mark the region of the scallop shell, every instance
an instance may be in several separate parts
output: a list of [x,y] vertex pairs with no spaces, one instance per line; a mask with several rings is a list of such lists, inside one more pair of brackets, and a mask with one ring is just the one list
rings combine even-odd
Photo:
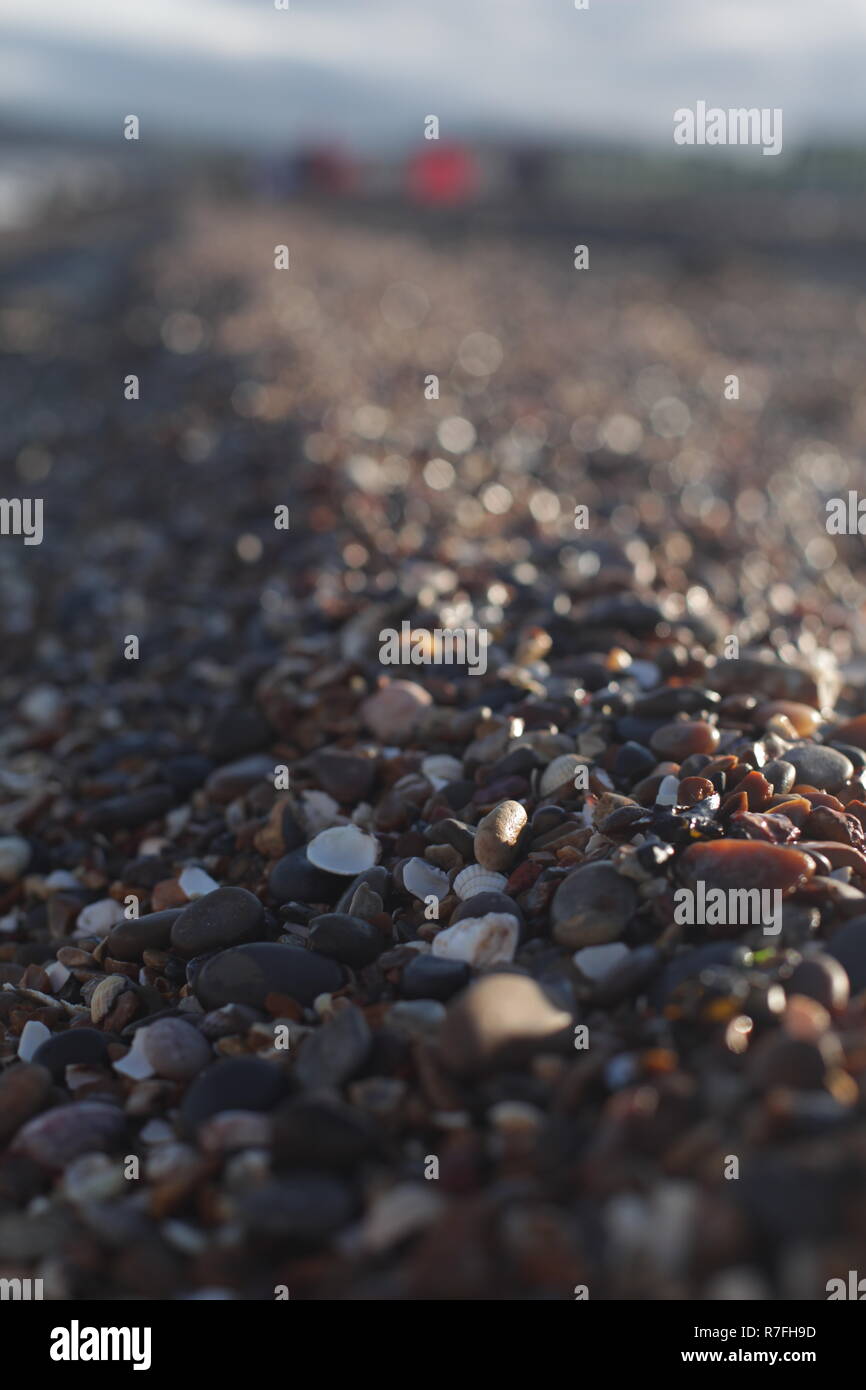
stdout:
[[443,900],[450,891],[450,882],[447,874],[420,857],[412,857],[403,864],[402,877],[404,888],[415,897],[422,901],[432,895],[439,901]]
[[374,865],[379,858],[380,846],[376,838],[365,833],[352,824],[330,828],[322,831],[307,845],[307,858],[315,867],[333,874],[353,877]]
[[434,789],[438,790],[450,783],[459,780],[463,777],[463,766],[461,762],[450,754],[428,756],[422,761],[421,770]]
[[481,917],[465,919],[439,933],[433,940],[432,951],[433,956],[462,961],[477,966],[511,962],[514,957],[519,935],[519,922],[512,914],[492,913]]
[[555,758],[547,767],[541,777],[539,789],[542,796],[548,795],[567,783],[573,783],[575,771],[578,767],[587,766],[587,759],[572,753],[568,753]]
[[461,871],[454,880],[453,889],[463,901],[482,892],[503,892],[507,881],[506,876],[484,868],[478,864],[471,864]]

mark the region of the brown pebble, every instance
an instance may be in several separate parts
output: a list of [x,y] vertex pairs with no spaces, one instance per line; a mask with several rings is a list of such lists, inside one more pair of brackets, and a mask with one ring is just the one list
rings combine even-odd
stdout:
[[681,720],[667,724],[655,731],[650,740],[650,748],[661,757],[681,762],[689,755],[701,753],[711,755],[719,745],[720,735],[716,727],[704,721]]
[[516,855],[519,839],[527,823],[527,811],[518,801],[504,800],[483,818],[477,827],[474,839],[474,849],[476,860],[483,867],[495,872],[508,872]]

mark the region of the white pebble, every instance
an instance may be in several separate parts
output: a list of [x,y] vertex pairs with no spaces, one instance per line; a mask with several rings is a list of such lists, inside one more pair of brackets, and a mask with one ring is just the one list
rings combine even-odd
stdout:
[[574,954],[573,959],[574,964],[586,978],[595,981],[603,979],[610,971],[630,954],[628,947],[619,941],[605,944],[585,947]]
[[42,1023],[36,1020],[30,1019],[25,1024],[20,1036],[17,1055],[20,1060],[29,1062],[39,1046],[51,1036],[50,1030]]
[[88,905],[79,913],[73,935],[77,937],[91,935],[105,937],[116,923],[124,919],[124,911],[120,904],[110,898],[105,898]]

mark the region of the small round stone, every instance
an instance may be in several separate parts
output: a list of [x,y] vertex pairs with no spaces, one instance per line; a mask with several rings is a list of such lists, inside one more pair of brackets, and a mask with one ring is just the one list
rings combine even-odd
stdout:
[[199,1125],[214,1115],[227,1111],[241,1110],[267,1113],[287,1095],[289,1088],[288,1078],[279,1066],[254,1057],[237,1057],[216,1062],[200,1075],[190,1086],[181,1105],[181,1127],[185,1135],[192,1136]]
[[593,863],[577,869],[561,882],[553,898],[551,908],[554,938],[561,944],[572,949],[609,942],[619,937],[638,906],[639,901],[636,886],[605,863]]
[[32,1062],[20,1062],[7,1068],[0,1076],[0,1144],[5,1144],[16,1132],[44,1103],[47,1098],[51,1084],[51,1075],[48,1069]]
[[506,799],[482,818],[477,827],[474,839],[474,851],[477,862],[486,868],[496,872],[507,872],[514,860],[521,835],[527,824],[527,812],[520,802]]
[[183,909],[173,908],[149,914],[139,918],[120,921],[110,930],[108,938],[108,954],[113,959],[128,962],[140,961],[144,951],[148,949],[164,950],[169,946],[173,924]]
[[269,890],[274,901],[278,904],[294,901],[310,903],[332,903],[342,894],[346,880],[317,868],[308,861],[305,847],[301,847],[280,858],[272,869],[269,878]]
[[310,923],[309,947],[313,951],[356,969],[360,969],[374,961],[382,952],[386,944],[385,937],[377,928],[361,918],[341,913],[330,913],[314,918]]
[[223,951],[205,961],[195,975],[193,989],[196,997],[206,1010],[215,1010],[229,1004],[244,1004],[254,1008],[263,1008],[266,997],[271,993],[290,997],[305,1005],[310,1005],[318,994],[336,991],[345,981],[344,972],[337,963],[317,953],[278,943],[254,943]]
[[55,1034],[40,1045],[34,1054],[33,1062],[48,1069],[55,1081],[63,1082],[66,1067],[73,1064],[108,1065],[108,1039],[103,1031],[88,1027],[74,1027]]
[[352,1219],[356,1207],[350,1188],[337,1178],[313,1172],[299,1172],[291,1176],[267,1183],[244,1196],[239,1203],[240,1218],[251,1233],[266,1241],[288,1243],[302,1248],[315,1247],[328,1240]]
[[808,856],[798,849],[751,841],[724,840],[690,846],[683,851],[679,861],[680,875],[685,886],[693,888],[702,879],[708,888],[727,890],[732,889],[778,889],[786,896],[804,885],[814,874],[814,864]]
[[179,913],[171,928],[171,946],[182,956],[190,958],[216,950],[221,950],[258,939],[263,932],[265,917],[263,905],[255,895],[241,887],[221,887],[193,901]]
[[408,999],[429,999],[446,1001],[468,984],[471,976],[471,968],[466,962],[421,953],[407,965],[402,974],[400,988],[404,997]]
[[126,1116],[120,1108],[107,1103],[96,1101],[83,1101],[69,1105],[55,1107],[29,1121],[18,1133],[12,1146],[13,1151],[24,1154],[44,1168],[60,1170],[81,1154],[111,1149],[119,1142],[126,1128]]
[[851,918],[835,931],[825,946],[825,951],[843,967],[848,977],[852,994],[857,994],[866,988],[866,914]]
[[198,1075],[212,1061],[212,1051],[209,1043],[195,1026],[179,1018],[165,1017],[145,1026],[136,1033],[136,1045],[142,1049],[156,1076],[171,1080],[187,1080]]
[[273,1115],[273,1153],[276,1166],[306,1167],[314,1169],[350,1170],[376,1146],[376,1135],[374,1127],[365,1115],[335,1096],[324,1094],[311,1094],[295,1097],[279,1105]]
[[21,836],[0,836],[0,883],[14,883],[22,876],[30,861],[32,853],[30,843]]
[[819,711],[807,705],[791,701],[778,700],[764,703],[758,706],[754,712],[754,722],[760,728],[765,726],[776,716],[782,715],[791,723],[798,737],[803,738],[813,735],[821,725],[821,716]]
[[789,792],[794,785],[797,779],[796,769],[793,764],[784,759],[773,759],[765,764],[762,770],[764,776],[777,794],[783,794]]
[[798,783],[814,787],[821,791],[834,792],[854,775],[854,766],[844,754],[833,748],[813,743],[794,744],[786,752],[785,759],[795,767]]
[[664,725],[653,733],[650,739],[650,747],[660,758],[667,759],[680,763],[688,756],[699,753],[710,754],[714,752],[720,742],[720,734],[715,726],[700,720],[691,721],[683,720]]
[[365,700],[361,706],[361,716],[368,729],[384,744],[401,744],[409,740],[426,708],[432,705],[432,697],[423,687],[412,682],[397,680],[377,691]]

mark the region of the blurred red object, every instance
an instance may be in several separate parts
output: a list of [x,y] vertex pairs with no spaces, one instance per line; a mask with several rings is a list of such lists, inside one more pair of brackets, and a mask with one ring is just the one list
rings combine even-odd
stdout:
[[478,173],[475,162],[469,151],[458,145],[450,144],[422,150],[410,159],[407,171],[407,187],[410,198],[426,204],[458,204],[473,198],[478,186]]

